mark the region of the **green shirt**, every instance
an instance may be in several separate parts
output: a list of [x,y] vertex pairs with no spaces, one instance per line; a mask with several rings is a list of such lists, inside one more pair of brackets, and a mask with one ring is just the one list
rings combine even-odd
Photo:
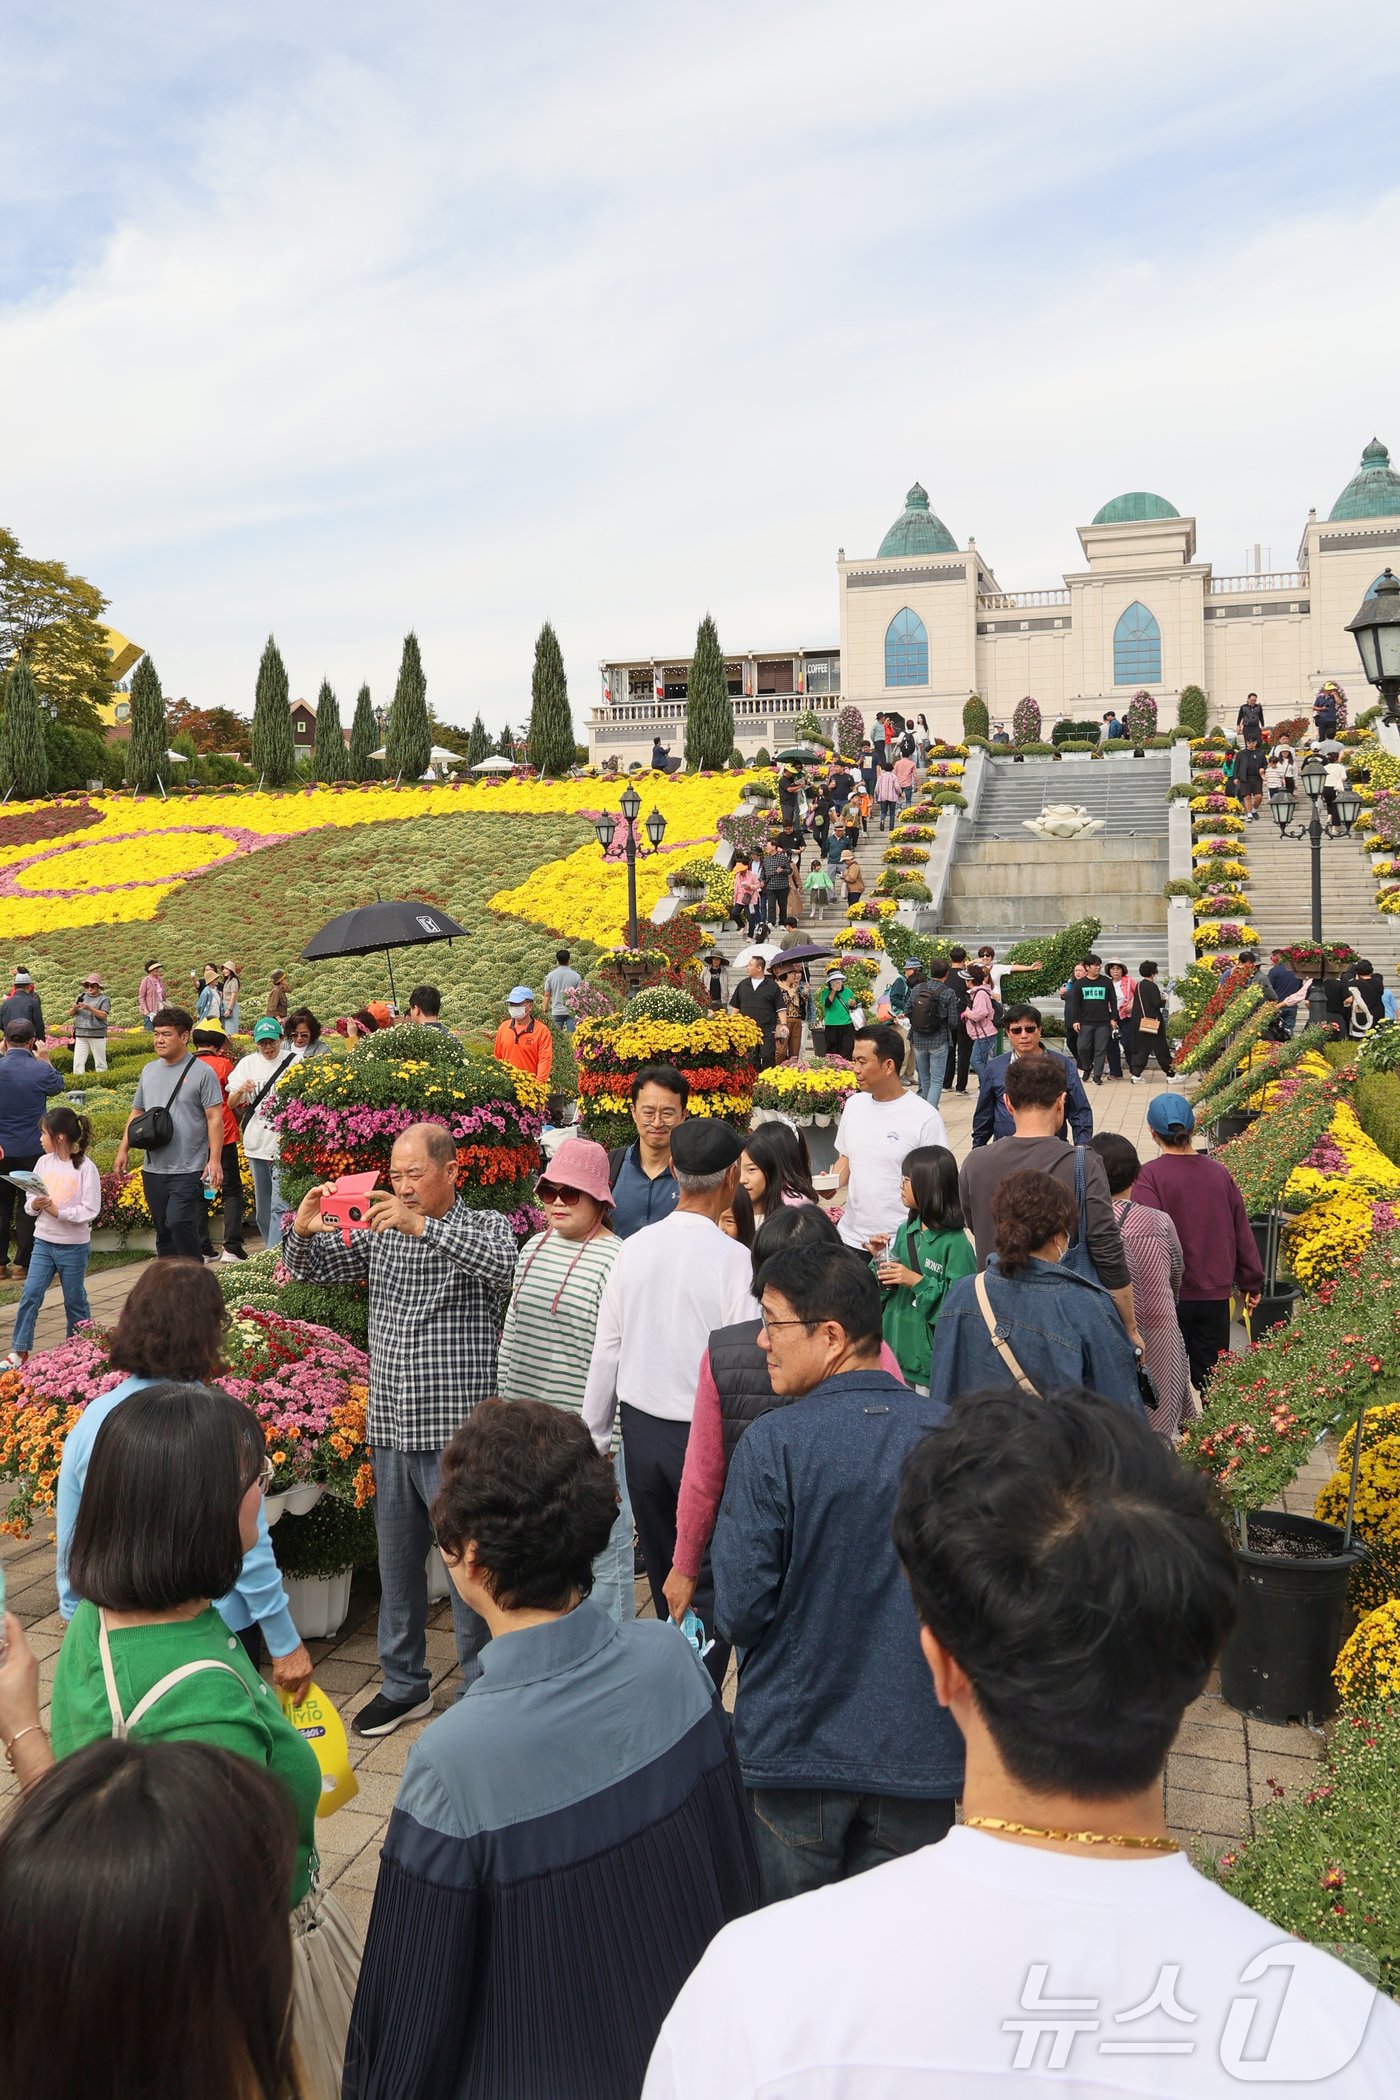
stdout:
[[884,1335],[908,1383],[928,1387],[930,1377],[932,1334],[941,1304],[950,1285],[959,1278],[976,1274],[976,1253],[962,1230],[932,1232],[916,1221],[901,1225],[886,1258],[921,1273],[922,1280],[917,1286],[899,1285],[882,1290]]
[[822,1025],[841,1026],[853,1025],[852,1009],[858,1002],[849,987],[844,987],[839,990],[823,987],[817,1002]]
[[[322,1789],[320,1769],[313,1750],[284,1714],[277,1696],[253,1668],[242,1645],[211,1607],[192,1619],[110,1630],[109,1642],[118,1696],[125,1717],[162,1677],[186,1663],[208,1658],[229,1668],[200,1670],[169,1689],[140,1720],[133,1734],[142,1741],[197,1741],[227,1749],[263,1766],[288,1789],[296,1813],[298,1844],[291,1903],[295,1907],[308,1893],[315,1856],[315,1816]],[[91,1601],[81,1601],[64,1637],[55,1671],[51,1718],[52,1748],[60,1759],[112,1734],[112,1719],[99,1646],[99,1613]]]

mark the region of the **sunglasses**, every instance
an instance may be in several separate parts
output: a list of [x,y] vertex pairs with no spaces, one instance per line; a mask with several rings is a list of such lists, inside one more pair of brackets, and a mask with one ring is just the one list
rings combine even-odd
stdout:
[[547,1203],[557,1201],[568,1207],[573,1207],[581,1201],[584,1192],[544,1181],[537,1183],[536,1195]]
[[1023,1033],[1027,1034],[1039,1032],[1034,1024],[1009,1024],[1007,1032],[1014,1035]]

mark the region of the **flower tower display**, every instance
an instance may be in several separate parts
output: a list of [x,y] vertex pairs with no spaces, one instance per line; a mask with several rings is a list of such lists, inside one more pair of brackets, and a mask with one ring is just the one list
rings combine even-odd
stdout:
[[1042,719],[1040,707],[1033,696],[1026,695],[1016,704],[1012,720],[1012,735],[1015,746],[1022,746],[1040,741],[1042,730]]
[[468,1206],[503,1210],[519,1236],[534,1230],[533,1183],[539,1168],[538,1140],[544,1122],[545,1094],[533,1080],[442,1031],[403,1023],[366,1038],[345,1055],[324,1054],[307,1057],[282,1081],[273,1117],[281,1137],[281,1183],[287,1202],[294,1204],[314,1182],[376,1169],[386,1179],[393,1141],[411,1124],[432,1119],[446,1124],[456,1143],[459,1191]]
[[579,1074],[579,1109],[584,1134],[610,1147],[633,1140],[636,1131],[630,1113],[630,1087],[635,1074],[648,1064],[667,1063],[679,1068],[690,1084],[689,1114],[727,1120],[742,1128],[748,1127],[762,1037],[756,1024],[732,1012],[710,1014],[685,992],[663,987],[638,993],[618,1014],[580,1022],[573,1039]]
[[1126,711],[1125,722],[1129,741],[1135,745],[1140,745],[1157,733],[1157,705],[1151,694],[1144,689],[1139,689],[1134,695]]

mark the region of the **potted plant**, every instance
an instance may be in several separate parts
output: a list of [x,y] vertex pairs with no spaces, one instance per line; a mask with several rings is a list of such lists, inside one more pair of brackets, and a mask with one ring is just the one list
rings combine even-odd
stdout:
[[339,1632],[348,1612],[354,1569],[376,1564],[375,1526],[372,1509],[356,1509],[354,1504],[334,1495],[324,1497],[308,1514],[283,1516],[273,1544],[287,1594],[293,1623],[302,1640],[328,1638]]

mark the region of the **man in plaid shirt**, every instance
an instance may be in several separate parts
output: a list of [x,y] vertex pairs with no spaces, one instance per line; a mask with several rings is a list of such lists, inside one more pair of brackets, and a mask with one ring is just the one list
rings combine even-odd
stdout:
[[[375,1475],[375,1511],[381,1590],[378,1637],[383,1689],[354,1717],[354,1731],[361,1736],[386,1736],[404,1721],[426,1718],[434,1711],[425,1653],[427,1555],[434,1542],[427,1512],[437,1490],[440,1451],[479,1401],[495,1392],[498,1341],[516,1258],[515,1236],[502,1213],[468,1209],[456,1192],[456,1149],[445,1125],[428,1121],[408,1127],[392,1147],[389,1191],[374,1190],[369,1226],[343,1237],[337,1222],[321,1218],[320,1198],[329,1183],[309,1190],[282,1245],[283,1260],[293,1277],[326,1284],[368,1278],[370,1380],[367,1428]],[[484,1621],[450,1591],[463,1689],[480,1674],[479,1651],[489,1636]]]

